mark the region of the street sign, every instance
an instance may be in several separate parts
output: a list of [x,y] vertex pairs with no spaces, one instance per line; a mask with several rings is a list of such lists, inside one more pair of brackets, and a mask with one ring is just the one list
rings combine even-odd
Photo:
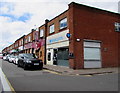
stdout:
[[70,35],[72,34],[68,33],[66,34],[67,38],[70,38],[72,36]]

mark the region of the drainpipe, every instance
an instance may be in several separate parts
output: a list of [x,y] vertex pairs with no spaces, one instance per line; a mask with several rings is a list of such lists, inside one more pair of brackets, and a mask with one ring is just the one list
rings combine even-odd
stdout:
[[23,37],[23,52],[25,53],[24,47],[25,43],[25,34]]
[[45,21],[45,25],[44,38],[45,42],[44,47],[44,63],[46,66],[46,46],[47,34],[48,30],[47,32],[48,28],[48,24],[49,20],[47,18]]

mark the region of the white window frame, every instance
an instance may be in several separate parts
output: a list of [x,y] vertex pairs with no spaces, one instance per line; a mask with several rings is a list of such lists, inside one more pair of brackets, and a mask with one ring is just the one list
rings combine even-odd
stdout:
[[28,42],[31,42],[31,36],[28,37]]
[[120,32],[120,23],[116,22],[115,23],[115,31]]
[[40,29],[40,37],[43,37],[44,35],[44,30],[42,29]]
[[55,25],[53,24],[49,26],[49,32],[50,34],[55,32]]
[[[67,18],[66,17],[64,18],[61,20],[60,19],[59,25],[60,23],[59,27],[60,25],[60,29],[66,28],[67,26]],[[62,25],[61,26],[61,24],[62,24]]]

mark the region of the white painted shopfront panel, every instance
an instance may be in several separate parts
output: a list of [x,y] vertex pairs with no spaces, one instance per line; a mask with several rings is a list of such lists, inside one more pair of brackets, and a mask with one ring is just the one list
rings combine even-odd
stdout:
[[[52,65],[53,65],[53,59],[54,51],[53,50],[57,48],[66,47],[70,46],[69,45],[69,40],[66,36],[67,33],[69,33],[69,30],[64,30],[66,31],[63,31],[53,35],[47,37],[47,47],[46,45],[47,51],[47,57],[46,61],[47,59],[47,64]],[[48,60],[48,57],[51,56],[51,59]],[[50,55],[50,53],[51,53],[51,54]]]

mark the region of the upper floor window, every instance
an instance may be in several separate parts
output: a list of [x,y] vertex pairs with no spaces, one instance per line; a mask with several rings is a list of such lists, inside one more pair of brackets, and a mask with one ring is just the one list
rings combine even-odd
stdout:
[[34,36],[34,40],[38,40],[38,31],[35,31]]
[[54,24],[50,26],[50,32],[49,30],[50,34],[55,32],[54,25]]
[[115,31],[116,31],[120,32],[120,23],[115,22]]
[[28,42],[31,42],[31,36],[28,37]]
[[67,27],[67,18],[63,18],[65,19],[60,20],[60,29],[62,29],[66,27]]
[[19,45],[21,45],[21,41],[19,41]]
[[23,45],[23,38],[21,41],[21,45]]
[[26,37],[25,39],[25,43],[29,42],[28,41]]
[[40,37],[43,37],[44,35],[44,30],[42,28],[40,31]]

